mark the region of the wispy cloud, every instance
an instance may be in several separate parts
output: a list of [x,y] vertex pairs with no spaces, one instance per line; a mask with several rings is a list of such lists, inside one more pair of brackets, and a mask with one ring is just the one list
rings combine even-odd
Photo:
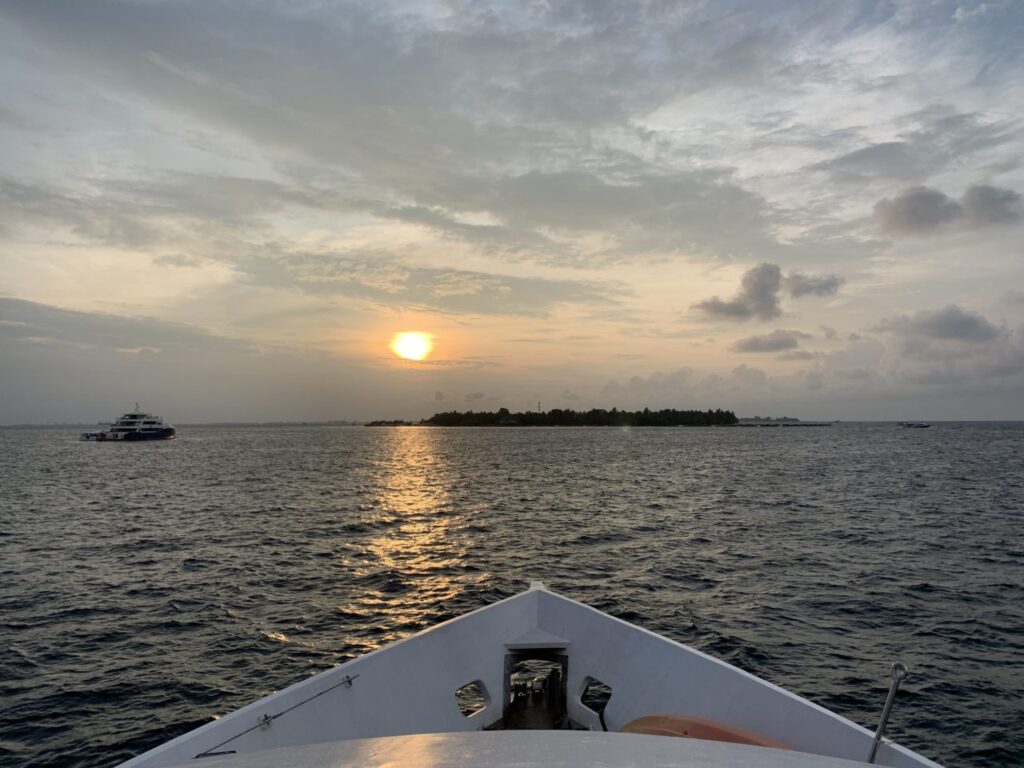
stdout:
[[154,352],[170,351],[181,352],[212,351],[255,352],[256,348],[248,341],[216,335],[194,326],[146,317],[135,317],[93,312],[75,311],[23,300],[0,297],[0,339],[25,343],[64,343],[89,348],[99,348],[117,350],[135,350],[144,349]]

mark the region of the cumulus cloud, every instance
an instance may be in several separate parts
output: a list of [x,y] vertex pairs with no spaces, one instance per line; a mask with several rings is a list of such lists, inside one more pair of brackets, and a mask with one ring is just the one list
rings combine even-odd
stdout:
[[657,371],[647,376],[635,375],[623,381],[611,380],[603,387],[600,393],[605,402],[626,408],[661,407],[738,407],[733,398],[739,397],[746,398],[750,393],[757,392],[764,394],[769,378],[763,370],[742,364],[724,373],[701,372],[688,367],[667,371]]
[[906,337],[914,337],[942,341],[973,342],[989,342],[1004,334],[1004,330],[990,322],[981,315],[961,308],[955,305],[950,305],[942,309],[933,311],[923,311],[908,315],[902,315],[886,319],[874,327],[876,331],[893,333]]
[[1020,195],[1015,191],[987,185],[976,185],[967,189],[960,201],[954,200],[941,191],[923,186],[912,187],[892,198],[884,198],[875,204],[874,215],[879,228],[882,232],[892,235],[924,236],[936,233],[948,226],[975,228],[1010,222],[1021,218]]
[[753,318],[768,320],[781,316],[779,296],[782,284],[782,272],[776,264],[763,263],[754,267],[743,275],[739,291],[733,299],[726,301],[716,297],[697,303],[694,307],[713,317],[734,320],[747,320]]
[[966,223],[971,226],[981,226],[1012,221],[1021,218],[1021,195],[1013,190],[984,185],[977,185],[969,188],[964,195],[961,202],[963,214]]
[[740,321],[752,319],[770,320],[779,317],[782,313],[780,298],[784,286],[792,298],[798,298],[809,295],[822,296],[834,295],[845,281],[843,277],[834,274],[822,275],[808,275],[797,271],[784,276],[778,264],[762,263],[745,272],[742,278],[739,291],[731,300],[725,300],[715,297],[696,303],[694,308],[713,318]]
[[922,235],[933,231],[940,226],[957,219],[962,213],[960,205],[942,192],[922,186],[916,186],[908,189],[896,197],[883,199],[875,204],[874,213],[880,229],[889,234],[909,234]]
[[1016,391],[1016,398],[1024,388],[1024,327],[1015,331],[992,322],[981,315],[950,304],[944,308],[890,317],[872,329],[881,335],[885,353],[873,370],[873,381],[878,385],[925,393],[958,393],[971,392],[978,402],[984,401],[987,396]]
[[801,339],[809,338],[810,334],[795,330],[788,330],[778,329],[768,334],[751,336],[737,340],[730,348],[736,352],[743,352],[766,353],[797,349]]

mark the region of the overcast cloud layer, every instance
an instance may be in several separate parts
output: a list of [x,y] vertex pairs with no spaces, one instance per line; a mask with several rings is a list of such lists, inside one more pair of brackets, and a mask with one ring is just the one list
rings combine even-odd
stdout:
[[[173,421],[423,417],[442,407],[711,407],[813,418],[1024,418],[1023,284],[1024,4],[1012,2],[794,2],[502,4],[456,0],[415,3],[155,2],[6,0],[0,14],[0,423],[108,418],[139,399]],[[433,333],[436,354],[423,364],[398,361],[386,349],[392,334],[409,329]]]

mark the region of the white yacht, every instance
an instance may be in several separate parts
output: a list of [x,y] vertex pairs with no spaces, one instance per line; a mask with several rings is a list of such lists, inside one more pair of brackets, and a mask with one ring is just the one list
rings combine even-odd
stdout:
[[119,418],[106,430],[82,433],[80,439],[88,441],[108,441],[119,440],[128,441],[161,440],[175,438],[176,431],[174,427],[165,423],[161,417],[142,412],[136,402],[134,411],[123,415]]
[[936,763],[884,738],[883,731],[906,668],[897,664],[876,734],[832,712],[717,659],[552,592],[536,581],[528,591],[413,635],[276,692],[123,763],[122,768],[193,766],[205,768],[382,768],[386,766],[503,767],[657,766],[661,768],[851,768],[871,763],[899,768],[939,768]]

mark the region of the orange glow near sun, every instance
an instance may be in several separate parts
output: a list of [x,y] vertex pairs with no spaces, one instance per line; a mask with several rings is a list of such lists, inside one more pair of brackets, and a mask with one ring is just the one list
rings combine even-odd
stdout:
[[426,359],[432,350],[433,346],[431,335],[426,333],[413,331],[396,333],[390,344],[390,348],[397,356],[405,359],[418,361]]

